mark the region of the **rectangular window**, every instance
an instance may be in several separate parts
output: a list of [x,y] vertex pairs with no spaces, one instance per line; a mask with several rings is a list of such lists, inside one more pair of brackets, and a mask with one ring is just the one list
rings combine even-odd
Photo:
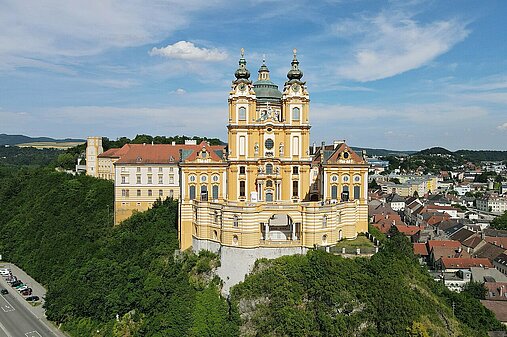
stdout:
[[246,141],[245,136],[240,136],[239,141],[239,154],[240,156],[244,156],[245,154],[245,145]]
[[244,175],[246,170],[245,167],[246,166],[240,166],[239,170],[239,174]]
[[163,195],[163,190],[159,190],[159,196],[162,197]]
[[141,184],[141,176],[139,175],[137,175],[136,179],[136,183],[139,184]]
[[194,200],[196,195],[196,187],[193,185],[192,184],[189,188],[189,198],[190,200]]
[[152,184],[152,176],[150,176],[152,175],[148,176],[148,182],[146,183],[151,184]]
[[137,191],[137,196],[141,196],[141,191],[139,188]]
[[148,196],[152,196],[152,190],[150,190],[152,189],[148,190]]
[[298,197],[299,193],[298,190],[298,182],[299,181],[295,180],[293,182],[293,187],[292,196],[294,197]]
[[240,181],[240,197],[245,197],[246,195],[246,189],[245,185],[246,185],[245,181]]
[[162,173],[163,172],[163,168],[161,167],[159,167],[158,170],[158,172]]
[[124,184],[128,183],[127,178],[127,176],[122,176],[121,179],[121,183]]
[[170,175],[169,178],[169,182],[170,184],[174,184],[174,175]]
[[158,184],[163,184],[163,177],[164,176],[160,175],[158,177]]
[[137,172],[140,173],[141,171],[141,167],[137,167]]
[[292,170],[292,174],[297,175],[299,174],[299,167],[297,166],[293,166]]
[[170,190],[169,193],[169,197],[172,198],[174,197],[174,193],[173,190]]
[[151,173],[152,172],[152,168],[150,167],[148,167],[148,172]]
[[174,168],[172,167],[170,167],[169,170],[169,172],[173,172]]
[[297,136],[293,137],[292,148],[292,155],[297,156],[299,155],[299,138],[300,137]]

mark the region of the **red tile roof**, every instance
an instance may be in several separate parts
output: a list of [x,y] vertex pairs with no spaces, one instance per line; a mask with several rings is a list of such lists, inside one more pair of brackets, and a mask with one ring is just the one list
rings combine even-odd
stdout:
[[118,158],[120,157],[129,151],[130,147],[130,144],[125,144],[123,147],[119,148],[113,148],[109,149],[98,156],[98,157],[105,158]]
[[427,248],[425,243],[413,243],[413,247],[414,255],[427,256],[429,255]]
[[455,211],[459,211],[458,209],[451,206],[442,206],[430,204],[429,204],[426,206],[428,210],[444,210]]
[[179,160],[179,149],[188,146],[188,145],[157,144],[128,144],[129,148],[116,163],[119,164],[167,164],[172,163],[176,164]]
[[429,240],[427,243],[428,247],[428,251],[430,251],[431,252],[434,247],[446,247],[459,248],[461,245],[462,244],[458,241],[448,240]]
[[180,150],[189,150],[193,152],[184,160],[195,160],[202,149],[205,148],[210,154],[210,158],[215,161],[219,161],[223,160],[215,153],[215,150],[224,150],[225,146],[210,146],[204,141],[197,145],[191,144],[178,144],[174,145],[170,144],[127,144],[114,154],[116,155],[120,154],[120,158],[117,162],[117,164],[169,164],[173,163],[176,164],[180,159]]
[[349,153],[349,158],[348,156],[347,160],[351,160],[355,163],[359,163],[362,164],[366,162],[343,142],[329,158],[328,158],[327,162],[332,162],[330,163],[336,162],[340,159],[342,159],[341,153],[345,152],[345,151]]
[[485,267],[492,268],[493,266],[489,260],[485,258],[449,258],[443,257],[441,258],[443,269],[456,269],[461,268],[466,269],[472,267]]
[[507,237],[485,237],[485,240],[490,243],[500,247],[505,248],[507,249]]
[[415,234],[421,230],[421,228],[417,226],[413,226],[401,225],[397,224],[399,225],[395,225],[395,226],[399,232],[407,236],[411,236]]
[[505,301],[497,301],[481,300],[481,303],[487,308],[493,312],[495,316],[499,321],[504,323],[507,322],[507,302]]

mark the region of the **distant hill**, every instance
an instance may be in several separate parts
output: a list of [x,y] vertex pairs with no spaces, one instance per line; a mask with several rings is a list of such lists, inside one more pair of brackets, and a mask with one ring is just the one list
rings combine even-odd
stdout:
[[0,134],[0,145],[15,145],[28,143],[47,142],[64,143],[83,142],[87,141],[83,139],[69,139],[71,138],[63,139],[55,139],[48,137],[31,137],[23,135],[16,135]]
[[385,149],[362,148],[360,148],[362,147],[352,147],[353,150],[359,154],[360,154],[362,150],[365,150],[368,156],[391,156],[389,155],[396,156],[407,156],[415,153],[418,151],[401,151]]
[[503,161],[507,160],[507,151],[480,150],[459,150],[454,152],[441,147],[435,147],[427,149],[412,154],[413,156],[426,155],[434,155],[438,154],[443,155],[449,155],[454,157],[457,159],[464,159],[475,162],[480,161]]
[[434,147],[426,149],[425,149],[418,152],[413,155],[428,155],[437,154],[450,155],[454,155],[454,153],[453,152],[442,147]]

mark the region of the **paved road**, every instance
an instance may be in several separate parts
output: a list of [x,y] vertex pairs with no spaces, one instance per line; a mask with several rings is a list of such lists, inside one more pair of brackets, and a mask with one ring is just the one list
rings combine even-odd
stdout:
[[17,266],[6,262],[1,262],[0,266],[10,268],[12,273],[33,289],[33,295],[38,295],[41,299],[41,304],[35,307],[25,301],[24,297],[7,283],[3,277],[0,277],[0,286],[8,290],[10,294],[0,296],[0,337],[67,337],[64,333],[59,330],[50,322],[45,318],[45,311],[42,306],[46,292],[43,286],[37,282]]
[[15,290],[11,288],[8,295],[1,295],[0,300],[0,337],[57,337],[45,324],[38,319],[17,299],[13,293]]

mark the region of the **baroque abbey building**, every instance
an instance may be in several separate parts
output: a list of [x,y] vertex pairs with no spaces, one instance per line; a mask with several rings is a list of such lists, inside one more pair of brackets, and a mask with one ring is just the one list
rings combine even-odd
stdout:
[[243,50],[228,99],[228,146],[211,146],[205,142],[198,144],[133,144],[101,153],[98,137],[90,137],[87,153],[87,165],[94,168],[88,174],[115,179],[115,219],[117,223],[131,215],[134,210],[145,210],[158,198],[173,197],[179,199],[179,239],[181,249],[191,248],[197,251],[203,249],[229,254],[245,251],[256,257],[275,257],[281,255],[306,252],[311,247],[332,245],[341,240],[355,238],[359,233],[367,231],[367,198],[368,166],[364,158],[356,153],[343,141],[337,141],[330,145],[311,146],[310,142],[311,116],[309,95],[295,51],[282,91],[270,80],[270,74],[265,62],[259,68],[257,81],[251,80]]
[[199,155],[181,162],[182,191],[180,201],[180,240],[182,248],[207,249],[217,251],[223,246],[247,248],[287,247],[296,252],[319,245],[331,245],[344,238],[355,238],[358,233],[367,231],[367,163],[343,142],[336,142],[330,146],[310,147],[310,117],[309,96],[295,52],[282,93],[270,79],[269,71],[265,63],[261,64],[256,82],[251,81],[243,53],[229,94],[228,105],[228,152],[226,157],[215,156],[205,146]]

